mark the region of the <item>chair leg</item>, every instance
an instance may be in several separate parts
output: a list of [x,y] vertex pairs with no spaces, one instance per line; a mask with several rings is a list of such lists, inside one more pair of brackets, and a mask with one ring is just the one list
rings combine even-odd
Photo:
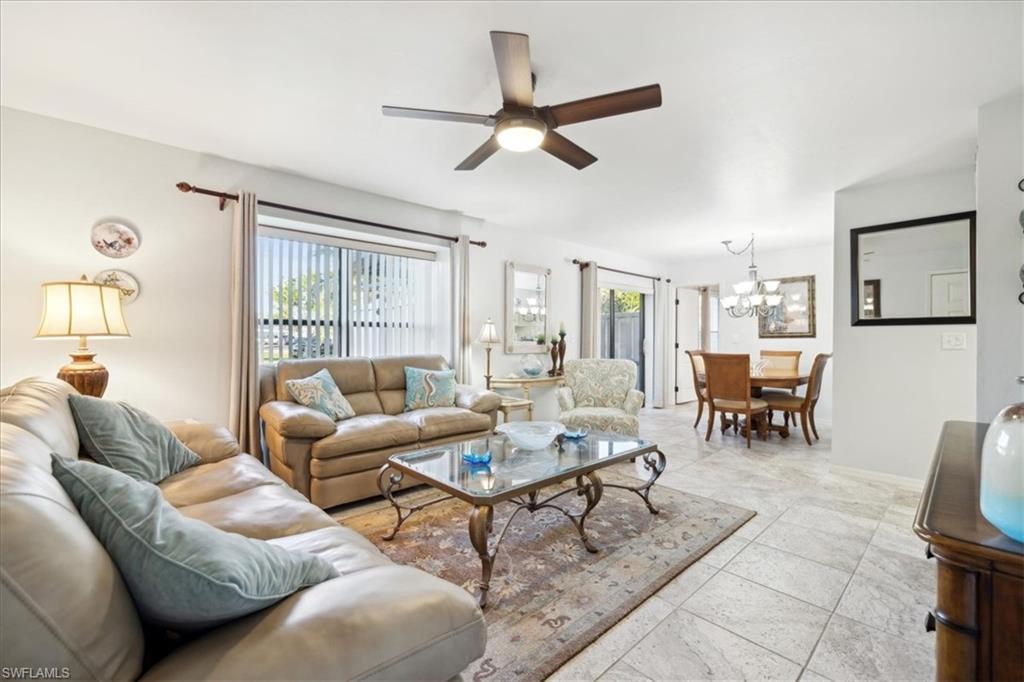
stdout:
[[705,440],[709,441],[712,434],[714,428],[715,418],[715,410],[713,404],[709,404],[709,411],[708,422]]
[[809,431],[809,424],[808,411],[805,407],[805,409],[801,410],[801,426],[803,434],[808,445],[812,445],[812,443]]
[[820,440],[818,433],[816,430],[815,417],[815,411],[816,403],[811,405],[809,412],[810,424],[811,430],[814,436],[815,440]]
[[703,399],[698,396],[698,410],[695,422],[694,423],[694,428],[697,428],[699,424],[703,411],[704,407],[704,403]]
[[784,426],[788,428],[790,419],[790,414],[787,410],[783,412],[784,418]]
[[747,413],[746,418],[746,440],[748,450],[751,446],[751,435],[753,428],[753,416],[749,413]]
[[739,426],[739,413],[734,413],[732,417],[733,430],[736,434],[740,433]]

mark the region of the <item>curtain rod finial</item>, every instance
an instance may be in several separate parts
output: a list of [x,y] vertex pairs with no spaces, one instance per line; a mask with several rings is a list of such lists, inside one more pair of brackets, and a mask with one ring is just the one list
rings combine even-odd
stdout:
[[193,189],[192,185],[186,182],[180,182],[176,184],[177,189],[182,192],[191,192]]

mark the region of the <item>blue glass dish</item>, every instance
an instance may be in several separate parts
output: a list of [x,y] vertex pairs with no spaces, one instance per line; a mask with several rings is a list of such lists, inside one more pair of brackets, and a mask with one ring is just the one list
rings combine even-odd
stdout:
[[585,438],[589,433],[589,429],[584,428],[577,431],[567,430],[563,434],[565,438],[572,440],[579,440]]
[[472,464],[487,464],[491,462],[492,455],[489,449],[487,451],[480,453],[467,452],[462,454],[463,461]]

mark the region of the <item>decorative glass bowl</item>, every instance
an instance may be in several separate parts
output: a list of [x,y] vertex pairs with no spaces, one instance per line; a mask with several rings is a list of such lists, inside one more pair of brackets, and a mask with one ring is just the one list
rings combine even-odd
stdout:
[[487,450],[483,452],[463,452],[462,457],[463,461],[473,465],[480,464],[489,464],[492,459],[492,454],[490,450]]
[[575,440],[579,440],[585,438],[589,434],[589,430],[585,427],[584,427],[577,430],[567,429],[564,433],[565,438]]
[[983,444],[980,483],[980,507],[982,513],[988,521],[1008,536],[1019,542],[1024,542],[1024,402],[1006,407],[1000,412],[989,427]]
[[527,450],[538,450],[546,448],[560,435],[565,432],[565,426],[558,422],[510,422],[496,426],[496,431],[507,436],[515,447]]

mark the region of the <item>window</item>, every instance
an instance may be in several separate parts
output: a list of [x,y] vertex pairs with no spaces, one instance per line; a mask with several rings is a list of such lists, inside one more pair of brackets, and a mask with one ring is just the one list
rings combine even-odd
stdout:
[[621,358],[633,360],[638,365],[637,388],[643,392],[645,381],[645,357],[644,348],[646,327],[645,318],[646,295],[638,291],[601,288],[601,358]]
[[433,252],[369,244],[359,249],[360,242],[272,228],[261,228],[257,250],[258,341],[261,362],[271,362],[286,358],[308,358],[338,356],[374,356],[433,352],[447,354],[447,285],[442,266]]

